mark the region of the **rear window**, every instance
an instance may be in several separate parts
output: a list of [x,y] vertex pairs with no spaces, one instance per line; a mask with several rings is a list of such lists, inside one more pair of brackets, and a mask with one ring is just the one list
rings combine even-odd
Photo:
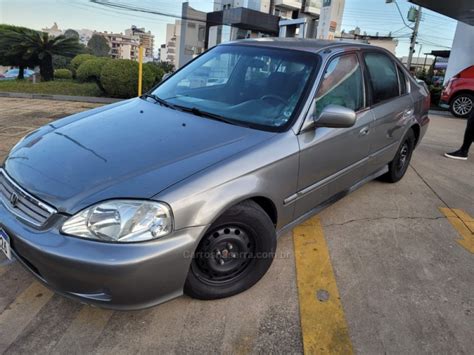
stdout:
[[395,97],[398,97],[400,93],[397,70],[395,64],[387,55],[380,53],[365,53],[364,58],[368,71],[370,79],[370,83],[372,88],[372,96],[373,104],[388,100]]

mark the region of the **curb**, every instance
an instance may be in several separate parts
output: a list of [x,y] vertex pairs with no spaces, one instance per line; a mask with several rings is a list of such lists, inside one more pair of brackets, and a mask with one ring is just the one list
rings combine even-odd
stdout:
[[28,93],[6,92],[0,92],[0,97],[13,98],[39,99],[62,101],[84,102],[93,103],[102,103],[106,104],[118,102],[124,100],[122,99],[98,97],[76,96],[60,95],[38,94]]

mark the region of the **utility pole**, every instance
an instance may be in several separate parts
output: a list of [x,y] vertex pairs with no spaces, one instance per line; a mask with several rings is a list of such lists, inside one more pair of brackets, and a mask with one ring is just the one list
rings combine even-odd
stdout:
[[413,32],[411,38],[410,49],[407,61],[407,66],[408,70],[411,70],[411,66],[413,58],[413,55],[415,51],[416,41],[418,34],[419,26],[421,19],[421,13],[422,9],[420,5],[417,10],[415,25],[413,29]]

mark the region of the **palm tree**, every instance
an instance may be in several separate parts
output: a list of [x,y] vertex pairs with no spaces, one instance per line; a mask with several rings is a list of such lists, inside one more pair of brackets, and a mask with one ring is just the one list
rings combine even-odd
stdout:
[[24,69],[28,67],[33,67],[37,65],[37,62],[33,60],[29,60],[23,57],[24,55],[24,49],[14,45],[6,39],[10,32],[18,32],[22,30],[28,30],[27,28],[15,26],[10,25],[0,24],[0,65],[11,66],[19,66],[19,73],[17,79],[24,79]]
[[29,63],[36,62],[40,67],[40,73],[42,81],[49,81],[54,79],[53,55],[60,55],[68,57],[72,57],[79,53],[82,49],[77,38],[68,38],[64,36],[51,37],[46,32],[40,32],[29,29],[20,29],[13,31],[6,31],[0,40],[0,47],[9,46],[10,52],[15,54],[20,58]]

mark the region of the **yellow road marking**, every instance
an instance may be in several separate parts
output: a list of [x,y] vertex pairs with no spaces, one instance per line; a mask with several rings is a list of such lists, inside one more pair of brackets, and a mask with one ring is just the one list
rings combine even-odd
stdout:
[[299,299],[301,324],[304,350],[305,354],[336,353],[352,354],[353,350],[346,321],[329,255],[328,249],[319,217],[314,217],[293,229],[293,237]]
[[440,208],[440,211],[446,216],[448,220],[451,224],[456,230],[461,237],[462,238],[455,240],[463,247],[470,252],[474,254],[474,219],[468,214],[462,210],[456,209],[444,208]]
[[4,352],[15,340],[46,303],[50,300],[53,294],[52,292],[39,283],[35,281],[24,291],[17,297],[15,301],[6,308],[0,315],[0,354]]
[[55,347],[54,352],[59,354],[71,352],[74,353],[89,353],[94,345],[94,343],[101,334],[113,313],[113,311],[96,308],[85,305],[81,310],[68,328]]

